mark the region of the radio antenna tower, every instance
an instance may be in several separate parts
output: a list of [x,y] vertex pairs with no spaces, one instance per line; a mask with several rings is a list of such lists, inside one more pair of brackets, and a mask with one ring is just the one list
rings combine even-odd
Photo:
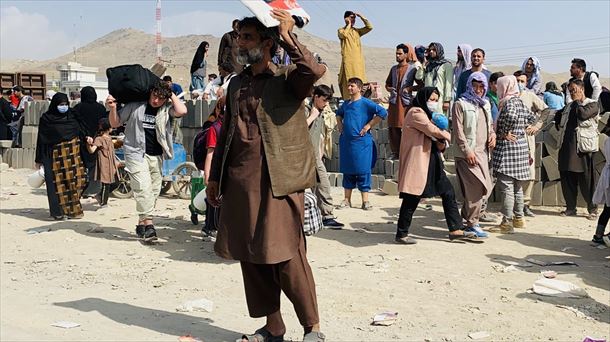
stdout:
[[156,37],[157,63],[161,63],[162,61],[162,48],[161,27],[161,0],[157,0],[156,3],[156,29],[157,27]]

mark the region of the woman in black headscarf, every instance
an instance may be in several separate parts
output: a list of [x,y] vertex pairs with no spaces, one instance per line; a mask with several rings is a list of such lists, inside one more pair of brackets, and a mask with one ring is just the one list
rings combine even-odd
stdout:
[[190,70],[191,76],[191,83],[190,90],[192,91],[196,89],[205,89],[205,83],[207,63],[206,59],[209,47],[208,41],[204,41],[200,43],[200,44],[194,56],[191,66]]
[[[108,116],[105,107],[101,104],[97,102],[97,95],[95,90],[92,86],[87,86],[82,88],[80,92],[81,98],[81,102],[74,107],[74,115],[79,122],[84,136],[95,137],[97,133],[100,119]],[[87,177],[88,183],[82,195],[84,197],[93,197],[98,194],[101,189],[101,183],[94,179],[96,164],[96,155],[87,153],[85,138],[81,140],[81,148],[84,164],[87,171]]]
[[433,118],[433,113],[440,111],[439,92],[435,87],[425,87],[418,91],[412,107],[406,114],[402,129],[400,152],[399,181],[398,188],[402,202],[397,227],[395,242],[402,244],[415,244],[416,240],[409,236],[409,229],[411,225],[413,215],[421,199],[440,196],[441,198],[450,240],[459,239],[467,237],[476,238],[474,233],[464,232],[462,221],[457,205],[453,188],[445,173],[441,154],[450,138],[450,134],[446,126],[442,128],[437,127],[442,125]]
[[68,95],[61,93],[57,93],[52,98],[48,111],[44,113],[40,119],[35,160],[37,168],[44,166],[47,194],[51,216],[58,220],[66,218],[82,218],[83,212],[80,201],[81,192],[85,182],[85,171],[81,157],[80,148],[81,127],[69,105]]

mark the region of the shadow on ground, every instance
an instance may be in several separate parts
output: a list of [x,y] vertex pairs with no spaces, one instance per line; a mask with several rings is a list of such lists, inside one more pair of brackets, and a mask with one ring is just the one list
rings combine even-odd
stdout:
[[136,306],[124,303],[120,303],[97,298],[86,298],[74,301],[53,303],[54,305],[65,308],[69,308],[83,312],[97,311],[104,316],[120,324],[127,326],[136,326],[168,335],[182,336],[188,334],[201,338],[206,341],[234,341],[242,335],[237,332],[221,328],[213,325],[214,320],[184,314],[153,309]]
[[153,248],[168,254],[167,258],[172,260],[216,264],[230,264],[234,261],[227,261],[216,256],[213,250],[213,242],[201,240],[200,226],[195,226],[188,222],[171,218],[155,218],[155,225],[158,235],[162,242],[153,244],[143,244],[135,234],[135,226],[130,225],[127,229],[114,226],[111,217],[107,225],[87,221],[86,217],[78,220],[56,221],[49,218],[48,209],[32,208],[21,208],[19,209],[1,209],[0,213],[8,215],[18,215],[42,221],[39,226],[25,230],[29,234],[40,233],[51,234],[55,231],[66,230],[71,230],[88,238],[94,238],[138,244],[148,248]]

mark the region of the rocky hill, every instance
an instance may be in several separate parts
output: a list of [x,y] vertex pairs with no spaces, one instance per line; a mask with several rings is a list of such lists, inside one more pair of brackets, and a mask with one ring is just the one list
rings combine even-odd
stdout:
[[[105,69],[109,67],[124,64],[141,64],[145,66],[150,66],[155,62],[156,50],[154,42],[154,36],[138,30],[128,28],[114,31],[78,49],[73,53],[67,54],[53,59],[40,61],[24,60],[4,60],[0,61],[1,72],[46,72],[48,80],[59,79],[59,74],[56,69],[57,65],[76,60],[83,65],[100,68],[99,79],[105,79]],[[201,41],[206,41],[210,42],[208,74],[217,71],[216,59],[220,38],[208,35],[190,35],[163,39],[163,53],[164,59],[171,61],[168,66],[167,74],[171,75],[175,81],[184,86],[188,86],[190,79],[189,72],[190,64],[196,49]],[[319,53],[330,69],[326,79],[336,85],[338,70],[341,60],[339,42],[327,40],[312,35],[300,29],[297,33],[300,39],[311,51]],[[368,80],[373,81],[384,82],[390,67],[394,62],[394,50],[389,48],[375,48],[364,46]],[[552,80],[560,84],[569,78],[568,73],[552,74],[543,72],[544,81]],[[511,73],[519,68],[516,66],[503,66],[489,65],[490,70]],[[606,78],[601,81],[607,86],[610,81]]]

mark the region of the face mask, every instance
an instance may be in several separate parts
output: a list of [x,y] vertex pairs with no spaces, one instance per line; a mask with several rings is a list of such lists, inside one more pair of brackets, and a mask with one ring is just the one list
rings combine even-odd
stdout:
[[526,87],[525,84],[519,83],[518,86],[520,92],[521,92],[525,91]]
[[59,112],[60,113],[64,114],[65,113],[69,110],[69,106],[67,105],[61,105],[57,106],[57,108]]
[[428,101],[427,104],[427,108],[432,112],[436,112],[438,108],[438,102],[430,101]]

